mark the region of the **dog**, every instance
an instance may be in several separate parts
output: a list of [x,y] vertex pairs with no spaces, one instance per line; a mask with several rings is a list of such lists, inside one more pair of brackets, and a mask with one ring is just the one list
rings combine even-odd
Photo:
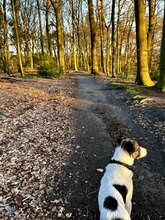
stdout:
[[106,168],[105,172],[102,178],[98,196],[98,200],[100,213],[100,220],[131,220],[131,216],[130,218],[132,207],[132,202],[131,202],[133,190],[133,180],[132,182],[133,172],[129,168],[133,165],[134,159],[138,159],[147,156],[147,150],[139,145],[135,140],[126,138],[118,138],[119,147],[118,145],[113,156]]

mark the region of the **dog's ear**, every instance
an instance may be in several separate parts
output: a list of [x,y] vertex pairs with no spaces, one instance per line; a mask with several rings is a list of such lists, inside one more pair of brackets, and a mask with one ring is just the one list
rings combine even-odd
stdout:
[[129,139],[126,140],[122,142],[122,146],[121,147],[125,150],[131,155],[136,151],[139,146],[137,142],[134,140],[127,140]]
[[122,136],[118,136],[117,139],[118,144],[121,145],[121,142],[125,139],[127,139],[127,137],[123,135]]

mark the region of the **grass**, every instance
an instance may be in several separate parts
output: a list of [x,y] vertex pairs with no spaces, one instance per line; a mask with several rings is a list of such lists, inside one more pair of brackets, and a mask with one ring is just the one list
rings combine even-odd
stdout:
[[135,95],[134,96],[138,94],[139,92],[137,86],[132,86],[134,87],[130,86],[126,86],[125,90],[127,90],[125,91],[131,95]]

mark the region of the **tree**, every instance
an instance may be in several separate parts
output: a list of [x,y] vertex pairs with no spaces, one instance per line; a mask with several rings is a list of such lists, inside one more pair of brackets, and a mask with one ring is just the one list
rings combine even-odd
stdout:
[[37,0],[38,14],[39,23],[40,33],[40,38],[41,50],[41,54],[44,55],[44,44],[43,35],[42,24],[41,15],[40,10],[41,12],[40,5],[40,0]]
[[147,38],[146,26],[145,13],[145,5],[144,0],[134,0],[135,5],[135,9],[136,27],[136,36],[137,54],[137,73],[136,82],[137,84],[141,84],[147,86],[152,86],[153,84],[149,74],[148,63],[148,57]]
[[[4,49],[3,54],[3,64],[4,72],[8,74],[9,75],[11,74],[10,63],[10,57],[9,46],[8,29],[7,13],[6,10],[6,0],[3,0],[2,8],[0,4],[0,9],[1,21],[3,28],[3,40],[4,46],[3,51]],[[2,9],[3,6],[3,11]]]
[[62,32],[61,17],[60,0],[51,0],[51,3],[54,9],[56,17],[56,23],[57,39],[58,55],[59,67],[59,71],[61,74],[65,74],[65,69],[64,52],[64,44]]
[[107,76],[110,76],[110,24],[106,26],[106,43],[107,41],[106,46],[106,70]]
[[98,15],[99,27],[100,37],[100,41],[101,57],[101,68],[103,73],[105,73],[105,69],[104,54],[104,22],[105,24],[104,19],[104,0],[97,0]]
[[47,41],[47,45],[50,57],[52,57],[52,45],[50,32],[49,23],[49,16],[50,4],[50,0],[46,0],[46,15],[45,13],[46,21],[46,31]]
[[16,38],[16,46],[17,50],[18,62],[19,71],[20,71],[22,77],[24,77],[24,72],[22,64],[22,60],[21,51],[20,40],[18,28],[18,14],[19,6],[17,0],[11,0],[12,12],[14,26]]
[[155,5],[156,0],[148,0],[149,10],[149,22],[148,27],[147,40],[148,48],[149,62],[149,66],[151,70],[152,62],[152,55],[153,41],[154,37],[155,21],[155,11],[156,3]]
[[112,3],[112,9],[111,16],[112,30],[111,39],[112,55],[112,77],[115,78],[116,76],[116,40],[115,25],[115,0],[113,0]]
[[32,0],[27,0],[21,3],[20,17],[20,21],[19,22],[22,26],[20,34],[21,36],[21,40],[24,50],[24,63],[27,68],[27,66],[33,69],[33,59],[32,44],[32,40],[33,36],[34,28],[36,25],[35,18],[36,14],[34,11],[33,6],[31,3]]
[[78,70],[77,63],[77,55],[76,48],[75,33],[75,15],[74,4],[73,0],[71,0],[71,7],[72,21],[72,55],[73,67],[76,72]]
[[93,4],[92,0],[88,0],[88,7],[89,19],[90,25],[91,47],[91,60],[92,64],[91,73],[96,74],[94,75],[98,75],[99,73],[98,67],[97,54],[97,40],[96,31],[97,31],[95,19],[94,17],[94,13]]
[[7,19],[6,4],[6,0],[3,0],[3,14],[4,30],[4,43],[5,51],[4,49],[6,64],[6,70],[8,75],[12,74],[11,73],[10,64],[10,58],[9,45],[8,30],[8,23]]
[[[162,33],[162,2],[157,0],[136,0],[132,1],[126,0],[114,0],[110,1],[106,0],[70,0],[66,1],[60,0],[28,0],[24,1],[18,0],[0,0],[0,66],[5,72],[9,72],[8,68],[12,66],[13,71],[16,67],[15,62],[15,56],[9,56],[15,52],[14,45],[17,50],[18,57],[22,57],[23,62],[25,67],[35,67],[43,66],[48,63],[58,67],[61,73],[65,72],[65,67],[68,68],[86,70],[98,75],[99,69],[108,75],[120,77],[119,73],[126,77],[137,77],[137,83],[148,85],[148,59],[151,75],[157,80],[159,69],[158,61],[159,59],[159,48],[161,43]],[[134,28],[135,12],[135,3],[137,6],[136,18],[137,23],[136,32]],[[15,13],[16,22],[11,20],[11,15]],[[12,13],[12,8],[10,2],[14,2],[14,13]],[[146,8],[149,12],[145,14],[145,4],[148,4]],[[142,3],[143,9],[138,9]],[[135,72],[137,65],[138,67],[137,75]],[[43,53],[49,55],[41,57]],[[136,41],[136,33],[137,31],[137,44]],[[18,66],[22,65],[18,61]],[[149,82],[153,83],[150,78]],[[143,14],[143,19],[140,15]],[[148,20],[148,25],[145,24]],[[153,36],[156,32],[156,37]]]
[[161,46],[160,61],[160,72],[159,79],[157,83],[157,87],[163,91],[165,91],[165,3],[164,6],[164,13],[163,26],[162,39]]

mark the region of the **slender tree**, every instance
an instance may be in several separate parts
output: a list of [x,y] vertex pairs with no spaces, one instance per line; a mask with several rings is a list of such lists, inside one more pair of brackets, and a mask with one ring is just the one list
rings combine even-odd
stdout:
[[41,50],[41,54],[44,55],[44,44],[43,33],[42,26],[41,11],[40,4],[40,0],[37,0],[38,14],[39,24],[40,34],[40,38]]
[[116,39],[115,24],[115,0],[113,0],[112,3],[112,8],[111,17],[112,29],[111,40],[112,50],[111,48],[112,52],[112,77],[115,78],[116,76]]
[[3,18],[4,34],[4,50],[5,58],[6,68],[5,68],[8,75],[12,74],[11,73],[10,63],[10,59],[9,44],[8,29],[7,13],[6,10],[6,0],[3,0]]
[[155,23],[156,17],[155,19],[155,14],[156,0],[148,0],[149,10],[149,16],[148,31],[147,36],[148,50],[149,62],[149,66],[150,70],[152,66],[152,55],[153,41],[154,37]]
[[107,41],[106,46],[106,70],[107,76],[110,76],[110,23],[107,27],[106,25],[106,30],[107,28],[106,33],[106,43]]
[[136,82],[137,84],[141,84],[147,86],[152,86],[153,84],[149,74],[148,63],[148,58],[147,39],[146,25],[145,10],[145,5],[144,0],[134,0],[135,5],[135,9],[136,27],[136,35],[137,53],[137,73]]
[[71,6],[72,22],[72,58],[74,70],[76,71],[78,70],[77,63],[77,50],[76,46],[75,31],[75,15],[74,4],[73,0],[71,0]]
[[50,0],[46,0],[46,11],[45,15],[46,19],[46,31],[47,41],[47,45],[50,57],[52,57],[52,45],[50,32],[49,23],[49,15],[50,7],[51,3],[50,5]]
[[157,83],[157,87],[163,91],[165,91],[165,3],[164,6],[164,13],[163,26],[162,39],[161,46],[160,61],[160,72],[159,79]]
[[64,44],[62,31],[61,18],[61,11],[60,0],[51,0],[52,5],[54,9],[56,17],[56,23],[57,39],[58,55],[59,67],[59,71],[61,74],[65,74],[65,69],[64,52]]
[[91,73],[95,74],[95,75],[99,74],[98,66],[97,55],[97,38],[96,34],[97,30],[95,29],[97,29],[95,20],[94,15],[93,3],[92,0],[88,0],[88,4],[89,20],[90,24],[91,40],[91,58],[92,66]]
[[103,73],[105,72],[105,68],[104,55],[104,25],[105,27],[104,22],[105,24],[104,19],[104,0],[97,0],[98,17],[99,25],[100,39],[100,43],[101,59],[101,68]]
[[34,23],[33,14],[33,6],[28,4],[30,0],[27,1],[23,2],[21,6],[21,18],[23,26],[22,31],[22,35],[21,33],[22,38],[21,40],[25,43],[24,50],[24,57],[26,66],[30,66],[33,70],[33,56],[31,43],[32,33],[32,29],[35,22]]
[[24,77],[24,72],[22,64],[21,48],[20,42],[20,38],[18,28],[18,11],[19,9],[17,0],[11,0],[12,12],[14,26],[16,38],[16,46],[17,50],[18,62],[19,71],[20,71],[22,77]]

